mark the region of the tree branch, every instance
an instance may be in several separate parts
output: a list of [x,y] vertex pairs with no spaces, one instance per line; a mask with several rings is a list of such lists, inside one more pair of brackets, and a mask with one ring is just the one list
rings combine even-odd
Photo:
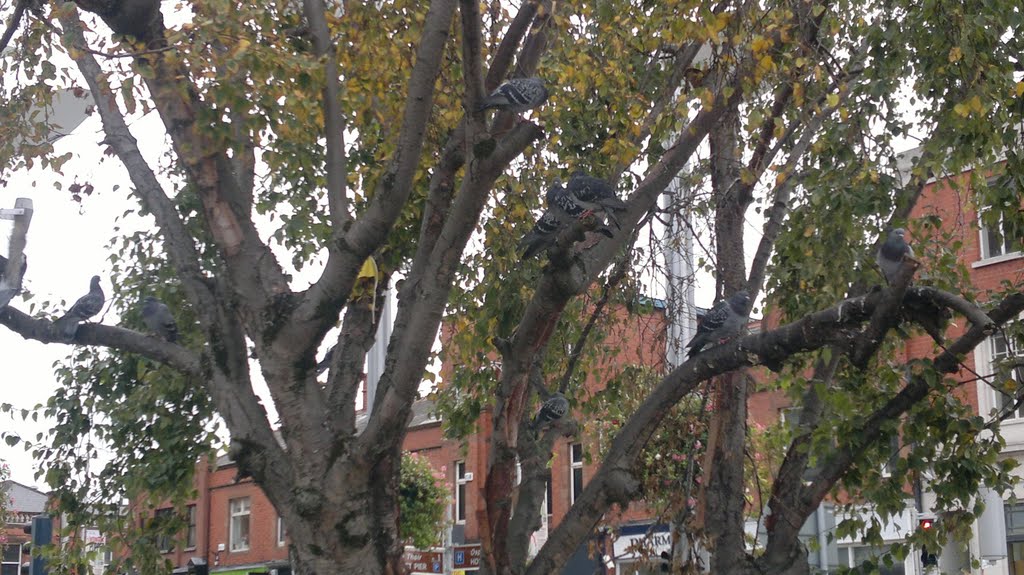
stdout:
[[[106,76],[93,55],[80,51],[69,50],[88,85],[102,122],[106,142],[113,150],[126,169],[133,185],[133,192],[147,211],[152,214],[164,238],[164,248],[189,298],[207,329],[213,328],[214,320],[202,311],[215,309],[218,305],[215,297],[199,266],[199,255],[192,236],[179,216],[175,207],[164,191],[156,175],[139,150],[137,141],[131,133],[117,105]],[[87,44],[77,14],[58,11],[66,45],[79,46]]]
[[413,180],[419,160],[433,104],[434,89],[443,59],[442,55],[447,41],[456,4],[455,0],[434,0],[429,9],[420,38],[415,65],[411,73],[397,148],[364,213],[351,225],[346,233],[333,242],[324,271],[315,283],[307,290],[281,330],[281,334],[296,345],[300,343],[307,348],[321,339],[334,323],[355,283],[359,271],[365,259],[384,243],[411,193]]
[[16,0],[15,9],[0,40],[0,53],[5,50],[16,32],[19,26],[30,0]]
[[344,134],[346,127],[340,104],[341,96],[340,92],[338,60],[325,17],[325,6],[323,0],[304,0],[303,4],[305,17],[309,22],[316,55],[324,59],[325,85],[322,96],[322,103],[326,144],[326,156],[327,192],[330,218],[338,236],[343,233],[352,216],[348,211],[347,184],[347,160],[345,154]]
[[[150,359],[163,363],[189,376],[196,377],[201,376],[200,356],[187,348],[130,329],[93,323],[82,323],[72,341],[76,344],[98,346],[139,354]],[[55,332],[52,321],[34,318],[9,306],[0,311],[0,323],[24,338],[39,341],[43,343],[67,343],[62,339],[54,337]]]
[[[807,351],[820,349],[845,338],[844,332],[868,319],[881,301],[881,292],[873,292],[861,297],[845,300],[830,308],[810,314],[792,323],[718,346],[686,361],[662,380],[615,437],[600,467],[563,521],[549,534],[549,538],[527,570],[527,575],[541,575],[557,569],[585,538],[612,502],[609,498],[608,474],[611,469],[630,468],[646,443],[670,409],[701,382],[739,368],[752,366]],[[978,345],[993,327],[974,327],[933,361],[937,370],[950,373],[955,371],[960,357]],[[927,382],[915,380],[914,392],[903,391],[876,415],[868,419],[863,426],[865,433],[880,433],[880,423],[901,409],[905,411],[913,402],[905,404],[908,399],[919,400],[928,392]],[[806,498],[800,511],[804,518],[813,510],[841,474],[835,462],[814,485],[812,496]],[[1024,293],[1010,294],[989,314],[995,325],[1000,325],[1024,310]],[[839,450],[843,459],[852,457],[852,447]],[[824,477],[831,477],[832,482],[826,486]],[[794,520],[798,530],[803,520]]]
[[[856,438],[857,442],[843,441],[827,458],[819,476],[805,489],[797,505],[789,508],[773,509],[773,513],[783,514],[784,521],[776,521],[777,525],[798,525],[787,530],[798,530],[805,520],[849,468],[864,445],[868,445],[881,438],[885,423],[896,419],[929,394],[931,387],[925,377],[914,374],[901,391],[867,418],[859,429],[846,435],[847,440]],[[1018,292],[1006,296],[989,315],[993,324],[975,325],[931,362],[940,373],[956,373],[961,357],[973,349],[992,333],[995,328],[1015,318],[1024,308],[1024,293]],[[758,561],[770,569],[780,560],[779,556],[785,554],[784,548],[789,545],[785,533],[769,531],[769,541],[764,554]]]

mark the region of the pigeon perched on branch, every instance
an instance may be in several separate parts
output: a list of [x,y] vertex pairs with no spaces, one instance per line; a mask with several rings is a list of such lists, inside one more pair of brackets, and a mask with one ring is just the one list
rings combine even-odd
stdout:
[[708,344],[733,336],[741,330],[746,321],[747,309],[750,299],[747,291],[741,290],[724,300],[719,301],[704,317],[697,329],[697,333],[685,347],[690,349],[687,357],[694,357]]
[[884,243],[880,246],[876,255],[876,261],[887,283],[891,285],[895,280],[901,266],[904,258],[914,258],[914,253],[912,249],[905,241],[905,231],[902,227],[892,230]]
[[518,247],[522,251],[521,260],[525,260],[548,249],[553,245],[562,226],[562,222],[557,212],[559,210],[549,208],[542,215],[531,230],[520,241]]
[[616,217],[615,211],[627,210],[627,204],[616,196],[614,187],[605,180],[577,172],[570,177],[568,184],[564,187],[557,181],[549,190],[546,198],[549,205],[556,204],[572,217],[583,218],[595,212],[602,212],[617,228],[621,229],[621,225]]
[[83,321],[87,320],[100,313],[105,303],[105,296],[100,286],[100,277],[94,275],[91,279],[89,292],[78,299],[72,307],[60,318],[56,320],[55,327],[58,334],[66,341],[71,341],[77,333],[78,325]]
[[518,114],[540,106],[545,102],[548,96],[548,91],[543,80],[539,78],[534,77],[530,78],[516,78],[508,80],[497,87],[479,106],[479,110],[484,110],[494,108],[511,111]]
[[566,397],[559,392],[555,392],[551,397],[544,401],[540,409],[531,422],[530,427],[535,432],[548,423],[556,421],[566,416],[569,410],[569,403]]
[[163,339],[172,343],[176,342],[178,335],[178,329],[174,318],[167,305],[162,302],[154,296],[148,296],[143,300],[142,311],[142,318],[148,329]]

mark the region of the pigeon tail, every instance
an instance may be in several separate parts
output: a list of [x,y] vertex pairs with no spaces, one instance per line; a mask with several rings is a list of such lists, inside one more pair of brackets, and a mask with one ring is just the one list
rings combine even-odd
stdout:
[[73,340],[77,332],[80,320],[72,316],[66,315],[58,319],[54,323],[54,330],[60,339],[65,342],[69,342]]

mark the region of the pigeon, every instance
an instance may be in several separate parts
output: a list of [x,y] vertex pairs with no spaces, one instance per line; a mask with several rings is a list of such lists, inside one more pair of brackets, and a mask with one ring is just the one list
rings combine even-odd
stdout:
[[530,428],[535,431],[548,423],[553,422],[565,417],[569,410],[569,403],[566,397],[559,392],[555,392],[554,394],[544,401],[540,409],[531,422]]
[[478,109],[483,110],[494,108],[511,111],[518,114],[540,106],[545,102],[548,96],[548,91],[543,80],[539,78],[514,78],[503,83],[485,99]]
[[55,325],[57,332],[67,341],[72,340],[76,334],[79,323],[99,314],[105,304],[105,296],[100,286],[100,277],[94,275],[91,279],[89,292],[77,300],[73,306],[60,318],[56,320]]
[[901,266],[904,257],[914,258],[914,254],[912,249],[906,242],[904,236],[906,231],[902,228],[893,229],[884,243],[880,246],[876,255],[876,261],[887,283],[891,285],[895,280]]
[[690,349],[687,357],[694,357],[708,344],[731,336],[737,333],[745,324],[747,309],[750,299],[747,291],[741,290],[724,300],[719,301],[704,317],[697,329],[697,333],[685,347]]
[[562,228],[562,222],[557,209],[548,208],[542,215],[531,230],[519,242],[518,248],[523,251],[520,259],[525,260],[550,248],[557,238],[558,233]]
[[[583,218],[594,212],[603,212],[616,227],[621,229],[621,225],[614,212],[627,209],[627,204],[618,198],[612,185],[605,180],[577,172],[572,175],[564,190],[558,182],[548,192],[547,199],[549,203],[554,201],[569,214],[579,218]],[[568,207],[570,203],[575,205],[575,208]]]
[[145,324],[151,331],[167,341],[173,343],[177,341],[178,333],[176,322],[167,305],[162,302],[154,296],[148,296],[143,300],[142,311],[142,317]]
[[333,356],[335,350],[335,346],[332,346],[326,353],[324,357],[321,361],[317,363],[316,368],[316,375],[319,375],[328,370],[330,366]]

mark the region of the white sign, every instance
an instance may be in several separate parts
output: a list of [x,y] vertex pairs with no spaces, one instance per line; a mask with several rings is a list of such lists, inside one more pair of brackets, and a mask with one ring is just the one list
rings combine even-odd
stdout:
[[645,555],[636,551],[643,549],[649,550],[651,556],[656,557],[663,551],[669,552],[671,548],[671,536],[670,532],[664,531],[648,534],[644,533],[621,537],[615,540],[613,547],[615,557],[620,558],[639,557]]
[[93,544],[102,545],[106,543],[106,538],[101,533],[98,529],[85,529],[85,542],[89,544]]

